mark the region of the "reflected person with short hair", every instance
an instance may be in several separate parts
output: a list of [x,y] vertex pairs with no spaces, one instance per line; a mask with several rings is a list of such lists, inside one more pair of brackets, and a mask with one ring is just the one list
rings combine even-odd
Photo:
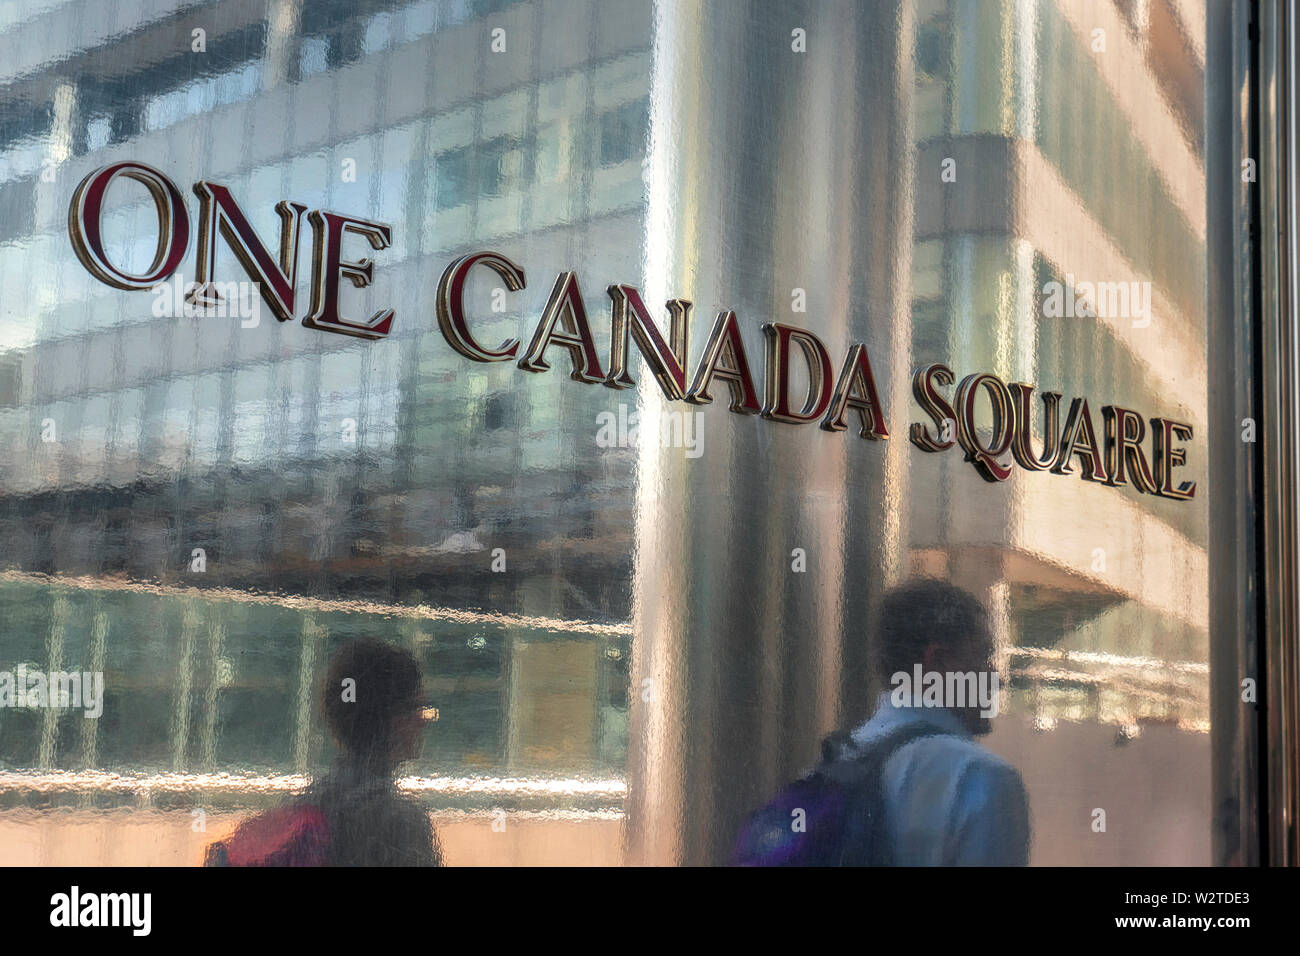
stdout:
[[[985,609],[973,595],[944,581],[923,577],[888,592],[882,600],[877,629],[876,674],[885,686],[872,717],[850,734],[853,747],[865,750],[922,727],[930,731],[903,742],[883,761],[881,779],[891,858],[896,865],[1027,865],[1031,838],[1028,798],[1019,772],[974,739],[989,732],[998,706],[998,682],[994,662],[994,641]],[[942,677],[941,706],[934,706],[924,688],[903,687],[902,674]],[[977,691],[963,700],[950,699],[952,687]],[[975,678],[961,684],[962,676]]]
[[921,865],[1026,865],[1031,838],[1028,800],[1019,772],[974,740],[988,731],[998,706],[999,683],[993,663],[994,643],[984,608],[972,595],[946,582],[923,577],[886,593],[880,605],[874,650],[876,676],[884,687],[872,717],[853,730],[834,733],[823,742],[821,764],[750,817],[740,834],[734,860],[739,865],[768,866]]
[[427,812],[397,791],[395,777],[399,765],[420,755],[424,720],[420,668],[413,654],[377,639],[363,638],[344,645],[331,660],[322,690],[322,712],[340,751],[329,772],[293,803],[246,820],[232,836],[208,848],[206,865],[220,866],[441,866],[441,852]]

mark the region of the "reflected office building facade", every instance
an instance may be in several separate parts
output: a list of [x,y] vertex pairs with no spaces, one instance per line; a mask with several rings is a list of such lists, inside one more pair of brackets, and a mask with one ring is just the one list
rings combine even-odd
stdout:
[[[1289,357],[1286,251],[1259,239],[1260,217],[1285,217],[1286,139],[1269,135],[1264,92],[1288,76],[1291,25],[1270,12],[1253,68],[1246,9],[1195,0],[917,0],[893,4],[668,0],[121,0],[34,0],[0,12],[0,670],[102,672],[102,714],[44,705],[0,707],[0,864],[199,864],[207,844],[304,788],[333,755],[316,699],[330,653],[355,636],[377,636],[416,655],[435,712],[399,786],[430,813],[448,864],[725,864],[746,815],[816,760],[821,738],[872,713],[875,611],[890,588],[918,577],[939,577],[978,597],[988,613],[1003,692],[986,745],[1022,776],[1032,818],[1031,864],[1248,864],[1295,861],[1294,564],[1284,415]],[[194,279],[227,283],[224,309],[187,307],[183,287]],[[287,266],[280,301],[233,285]],[[271,253],[241,246],[232,206]],[[634,320],[641,302],[661,336],[652,342]]]

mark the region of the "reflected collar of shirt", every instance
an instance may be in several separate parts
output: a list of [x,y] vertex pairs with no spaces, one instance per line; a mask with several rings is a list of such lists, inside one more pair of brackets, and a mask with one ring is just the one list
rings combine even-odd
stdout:
[[862,746],[873,740],[895,731],[910,723],[920,721],[933,726],[940,732],[970,739],[972,735],[958,715],[948,709],[905,706],[897,706],[893,703],[890,692],[885,691],[878,696],[876,709],[871,717],[852,732],[851,736],[855,744]]

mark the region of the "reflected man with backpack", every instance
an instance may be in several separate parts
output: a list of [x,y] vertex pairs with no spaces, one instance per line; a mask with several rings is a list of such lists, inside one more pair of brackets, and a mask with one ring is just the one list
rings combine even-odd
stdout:
[[874,649],[875,672],[884,688],[872,717],[852,731],[833,734],[822,744],[822,763],[749,818],[740,834],[734,860],[741,866],[927,865],[1026,865],[1031,837],[1028,801],[1019,772],[974,740],[989,730],[989,717],[997,713],[997,677],[993,665],[994,643],[984,607],[969,593],[937,579],[919,579],[892,590],[882,599]]
[[321,697],[324,716],[338,747],[338,755],[329,772],[293,803],[246,820],[230,837],[208,848],[205,864],[212,866],[441,866],[441,853],[427,812],[397,791],[395,778],[398,765],[421,754],[424,720],[420,667],[411,653],[376,639],[362,638],[343,646],[330,662]]

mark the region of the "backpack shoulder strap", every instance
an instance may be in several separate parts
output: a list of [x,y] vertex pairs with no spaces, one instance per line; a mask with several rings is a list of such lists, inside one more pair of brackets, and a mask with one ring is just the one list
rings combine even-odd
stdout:
[[843,731],[830,735],[823,744],[823,762],[817,771],[852,793],[843,833],[844,845],[840,848],[839,865],[889,865],[892,861],[892,845],[886,822],[886,804],[884,791],[883,770],[888,760],[904,746],[921,738],[935,736],[951,736],[952,732],[922,721],[909,721],[905,726],[873,740],[862,746],[856,745]]

